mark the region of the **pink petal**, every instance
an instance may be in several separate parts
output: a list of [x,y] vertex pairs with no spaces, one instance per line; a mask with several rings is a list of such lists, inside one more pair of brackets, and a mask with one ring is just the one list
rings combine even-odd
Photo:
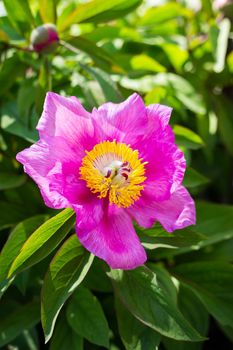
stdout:
[[[173,176],[171,192],[175,191],[180,184],[182,183],[186,166],[186,164],[183,152],[179,150],[177,146],[173,144],[175,140],[174,134],[171,128],[168,124],[171,116],[172,110],[170,107],[158,104],[152,104],[147,107],[147,111],[149,120],[148,127],[148,132],[145,136],[145,140],[150,144],[153,149],[153,143],[157,141],[164,143],[165,144],[161,146],[161,150],[167,148],[166,154],[170,153],[174,166],[175,170]],[[169,161],[166,155],[167,161],[167,168]],[[161,163],[160,162],[157,156],[157,163]],[[166,143],[170,143],[174,145],[166,145]],[[160,147],[158,144],[157,148],[159,149]],[[161,157],[164,158],[164,156]]]
[[[63,138],[59,137],[47,137],[47,141],[40,140],[29,148],[28,148],[17,154],[16,159],[24,165],[24,171],[36,182],[40,189],[42,195],[46,204],[50,207],[58,209],[70,206],[69,198],[61,189],[61,182],[60,182],[63,170],[65,164],[72,162],[74,170],[76,164],[76,172],[79,168],[79,165],[76,154]],[[73,188],[73,193],[75,189]]]
[[123,142],[127,144],[132,143],[134,139],[143,134],[147,126],[148,120],[146,109],[144,103],[142,99],[138,94],[135,93],[123,102],[118,104],[110,103],[106,103],[97,109],[93,109],[92,115],[94,119],[102,131],[102,139],[115,140],[119,142]]
[[171,197],[167,200],[159,202],[150,202],[144,197],[139,200],[131,207],[127,210],[130,215],[136,220],[139,225],[143,227],[148,228],[152,226],[155,220],[159,221],[165,229],[169,232],[189,226],[195,224],[196,220],[196,214],[194,201],[186,189],[181,185],[176,191],[172,193]]
[[43,141],[39,141],[27,149],[26,149],[17,154],[16,159],[24,165],[24,170],[37,184],[40,190],[46,205],[50,207],[58,209],[68,207],[68,201],[62,196],[56,192],[50,191],[49,184],[49,173],[53,172],[59,165],[53,157],[51,157],[50,150],[47,143]]
[[145,182],[145,189],[150,195],[150,201],[159,200],[168,200],[171,194],[182,182],[186,166],[186,163],[183,154],[174,143],[174,135],[169,125],[168,124],[171,113],[171,108],[157,104],[154,105],[147,106],[148,124],[144,135],[140,136],[131,143],[132,147],[138,150],[141,158],[148,163],[146,166],[146,175],[147,179]]
[[[172,108],[158,104],[157,104],[147,106],[147,111],[149,120],[148,127],[148,131],[145,136],[145,140],[153,146],[153,140],[165,143],[169,143],[174,144],[165,146],[172,157],[175,169],[175,171],[173,174],[173,182],[171,192],[174,192],[178,186],[182,183],[186,166],[184,155],[178,148],[174,143],[175,139],[174,134],[171,128],[168,124],[171,116]],[[161,145],[161,148],[164,149],[164,146]],[[159,144],[158,147],[159,150]]]
[[104,214],[103,205],[103,200],[92,194],[90,198],[90,191],[88,188],[89,192],[88,197],[84,198],[79,202],[82,204],[75,204],[71,207],[75,210],[76,214],[76,227],[77,231],[87,232],[92,230],[96,228],[100,223],[102,219]]
[[151,135],[158,140],[165,142],[169,142],[174,143],[174,134],[170,126],[168,125],[172,111],[172,108],[163,105],[157,104],[152,104],[147,107],[147,113],[149,122],[148,123],[148,128],[147,132],[145,136],[147,138]]
[[60,162],[60,167],[59,171],[50,174],[49,179],[50,184],[49,187],[51,191],[55,191],[59,193],[67,199],[69,203],[73,204],[77,203],[84,198],[90,198],[91,194],[90,190],[86,186],[85,182],[82,180],[80,180],[79,167],[80,169],[80,163],[72,161],[66,161],[61,164]]
[[91,150],[94,146],[94,145],[100,141],[96,134],[90,114],[84,109],[79,101],[74,97],[67,98],[51,92],[47,93],[44,105],[44,110],[37,126],[41,139],[47,140],[48,137],[57,136],[63,137],[66,141],[68,143],[76,150],[77,156],[82,157],[85,150]]
[[172,109],[171,107],[159,104],[152,104],[148,106],[147,107],[148,114],[150,119],[152,119],[156,120],[156,119],[160,120],[161,123],[164,128],[169,123],[172,111]]
[[150,200],[164,200],[170,198],[171,192],[173,192],[182,182],[186,166],[185,158],[184,157],[183,152],[181,152],[175,144],[171,143],[161,142],[153,138],[149,138],[137,143],[137,148],[139,151],[140,156],[143,160],[148,162],[145,167],[146,169],[146,174],[145,174],[147,178],[144,184],[145,186],[144,191],[148,192],[150,196]]
[[[120,209],[115,206],[109,206],[108,209],[105,209],[103,218],[96,227],[89,231],[83,227],[83,229],[79,229],[79,225],[77,222],[77,234],[84,247],[95,255],[107,262],[112,269],[133,269],[143,264],[146,260],[146,254],[135,231],[130,218],[123,209]],[[86,222],[88,223],[90,212],[87,212]],[[84,211],[83,215],[85,215]]]

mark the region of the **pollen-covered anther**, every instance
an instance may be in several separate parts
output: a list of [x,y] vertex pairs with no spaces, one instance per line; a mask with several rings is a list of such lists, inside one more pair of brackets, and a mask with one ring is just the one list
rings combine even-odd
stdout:
[[81,179],[85,180],[87,186],[92,192],[97,194],[99,198],[104,198],[108,196],[110,204],[115,204],[120,207],[129,207],[139,198],[144,187],[143,183],[146,179],[145,174],[145,168],[146,162],[142,162],[142,159],[138,159],[138,151],[133,149],[129,146],[122,143],[106,141],[95,146],[90,152],[86,152],[86,156],[83,158],[80,170]]

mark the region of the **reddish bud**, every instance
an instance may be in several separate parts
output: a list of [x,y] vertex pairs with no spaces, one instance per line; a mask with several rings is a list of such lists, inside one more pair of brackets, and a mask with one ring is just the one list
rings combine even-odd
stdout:
[[47,23],[34,29],[31,34],[30,39],[31,45],[34,51],[35,51],[39,53],[50,53],[55,51],[58,46],[59,43],[59,39],[58,34],[56,28],[54,24]]

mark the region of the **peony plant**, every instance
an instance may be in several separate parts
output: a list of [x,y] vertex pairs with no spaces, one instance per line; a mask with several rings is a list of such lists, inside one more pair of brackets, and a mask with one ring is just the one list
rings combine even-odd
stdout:
[[132,221],[145,228],[153,227],[155,221],[159,221],[168,232],[183,228],[195,223],[195,207],[193,199],[182,185],[186,165],[183,153],[174,143],[174,134],[168,124],[172,108],[158,104],[146,106],[140,96],[136,93],[120,104],[106,103],[90,113],[86,111],[75,97],[66,98],[51,92],[46,96],[43,112],[37,127],[41,139],[29,148],[19,152],[16,159],[24,165],[24,171],[30,175],[38,185],[46,205],[56,209],[71,207],[76,213],[76,231],[79,239],[86,249],[105,261],[114,269],[132,269],[143,264],[146,260],[146,254],[135,231]]

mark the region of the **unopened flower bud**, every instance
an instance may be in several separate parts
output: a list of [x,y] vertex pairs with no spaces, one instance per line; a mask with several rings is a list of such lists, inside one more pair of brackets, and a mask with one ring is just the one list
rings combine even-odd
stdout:
[[31,34],[30,39],[31,45],[34,51],[38,52],[39,53],[50,53],[54,51],[55,51],[58,46],[59,42],[59,39],[56,27],[55,25],[50,23],[47,23],[34,29]]

